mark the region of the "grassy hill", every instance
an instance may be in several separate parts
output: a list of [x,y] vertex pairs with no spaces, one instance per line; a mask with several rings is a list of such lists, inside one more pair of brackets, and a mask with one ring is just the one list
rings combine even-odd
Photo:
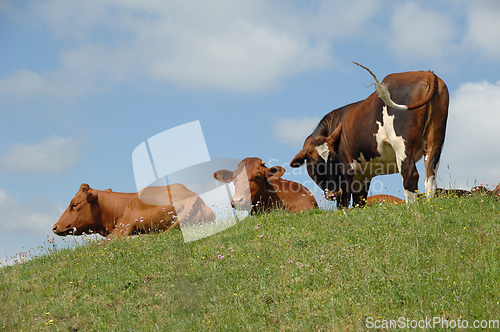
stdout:
[[72,249],[57,250],[29,261],[0,269],[0,331],[33,331],[37,330],[62,331],[356,331],[402,317],[407,324],[437,317],[451,321],[467,320],[470,328],[474,321],[500,319],[500,203],[492,198],[479,196],[471,198],[437,198],[407,206],[380,205],[337,212],[317,210],[295,215],[280,211],[269,214],[250,217],[226,231],[192,243],[184,243],[180,231],[175,230],[167,234],[151,234],[123,240],[101,241]]

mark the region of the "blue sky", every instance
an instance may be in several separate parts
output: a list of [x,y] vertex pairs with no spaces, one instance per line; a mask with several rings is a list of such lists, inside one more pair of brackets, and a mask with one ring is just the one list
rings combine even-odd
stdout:
[[[259,157],[270,164],[287,168],[284,178],[297,180],[315,190],[304,170],[292,170],[288,165],[321,117],[336,108],[367,97],[373,90],[369,74],[350,62],[356,61],[369,67],[381,79],[389,73],[416,70],[432,70],[447,83],[451,97],[447,135],[438,177],[438,186],[469,189],[475,183],[500,183],[497,167],[500,156],[496,144],[499,140],[500,97],[500,3],[495,0],[470,1],[460,0],[417,1],[363,0],[341,1],[128,1],[106,0],[73,2],[53,0],[31,2],[0,0],[0,221],[0,259],[40,245],[47,235],[82,183],[88,183],[92,188],[131,192],[136,190],[132,166],[132,152],[141,143],[160,132],[196,120],[200,121],[211,158],[232,158]],[[403,197],[400,175],[378,177],[378,186],[392,194]],[[417,166],[422,176],[424,167],[421,161]]]

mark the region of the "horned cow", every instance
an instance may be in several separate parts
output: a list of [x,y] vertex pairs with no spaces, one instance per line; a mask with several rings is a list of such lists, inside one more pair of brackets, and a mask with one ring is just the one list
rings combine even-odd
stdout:
[[289,164],[293,167],[301,167],[305,162],[307,171],[312,179],[324,190],[328,193],[328,197],[337,199],[337,207],[348,207],[352,196],[354,205],[364,205],[372,178],[378,175],[400,173],[403,183],[405,199],[409,203],[415,200],[419,176],[415,164],[424,156],[426,170],[425,190],[428,197],[433,196],[437,188],[436,175],[445,137],[449,100],[448,90],[444,82],[431,71],[409,72],[390,74],[380,83],[374,74],[370,71],[376,81],[376,91],[365,99],[336,109],[324,116],[314,131],[305,140],[303,147]]

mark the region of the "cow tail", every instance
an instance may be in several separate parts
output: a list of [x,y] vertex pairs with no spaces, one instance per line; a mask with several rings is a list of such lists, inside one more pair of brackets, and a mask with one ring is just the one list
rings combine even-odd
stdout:
[[376,83],[374,83],[376,91],[379,97],[389,106],[395,109],[400,110],[408,110],[415,109],[424,105],[431,99],[434,94],[437,84],[437,76],[431,72],[435,79],[430,82],[430,88],[428,93],[424,99],[418,102],[408,106],[404,105],[397,104],[391,99],[389,90],[388,89],[388,85],[384,83],[380,83],[374,73],[368,68],[356,62],[352,62],[355,64],[363,68],[369,72],[375,79]]

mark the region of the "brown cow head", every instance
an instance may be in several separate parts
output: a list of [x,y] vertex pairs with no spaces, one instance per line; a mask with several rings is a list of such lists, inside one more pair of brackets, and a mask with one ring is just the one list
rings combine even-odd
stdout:
[[303,148],[294,158],[290,163],[290,166],[296,168],[301,167],[306,161],[306,167],[309,175],[322,190],[324,190],[327,198],[332,199],[338,196],[342,193],[341,184],[343,172],[340,166],[340,159],[338,153],[338,148],[340,143],[342,127],[340,122],[336,129],[328,136],[321,136],[313,138],[310,135],[305,142]]
[[88,184],[82,184],[79,190],[70,203],[68,207],[53,227],[53,232],[58,235],[63,236],[71,234],[74,235],[80,235],[84,233],[89,233],[91,230],[95,232],[99,231],[100,227],[100,214],[99,207],[97,203],[97,191],[90,188]]
[[492,193],[494,197],[499,197],[500,195],[500,184],[498,184],[494,190],[493,189]]
[[473,193],[483,195],[489,195],[495,197],[500,197],[500,184],[498,184],[495,189],[491,190],[491,191],[485,187],[483,186],[477,186],[472,188],[471,191]]
[[484,196],[485,195],[490,195],[491,193],[491,191],[485,187],[483,186],[476,186],[472,188],[471,187],[471,192],[475,194],[479,194]]
[[234,182],[235,188],[235,192],[231,201],[232,206],[240,210],[256,210],[267,207],[267,205],[273,192],[272,187],[272,182],[280,178],[285,173],[285,169],[279,166],[275,166],[270,168],[266,167],[264,162],[258,158],[245,158],[238,164],[238,168],[233,172],[228,170],[220,170],[214,173],[214,178],[224,183]]

